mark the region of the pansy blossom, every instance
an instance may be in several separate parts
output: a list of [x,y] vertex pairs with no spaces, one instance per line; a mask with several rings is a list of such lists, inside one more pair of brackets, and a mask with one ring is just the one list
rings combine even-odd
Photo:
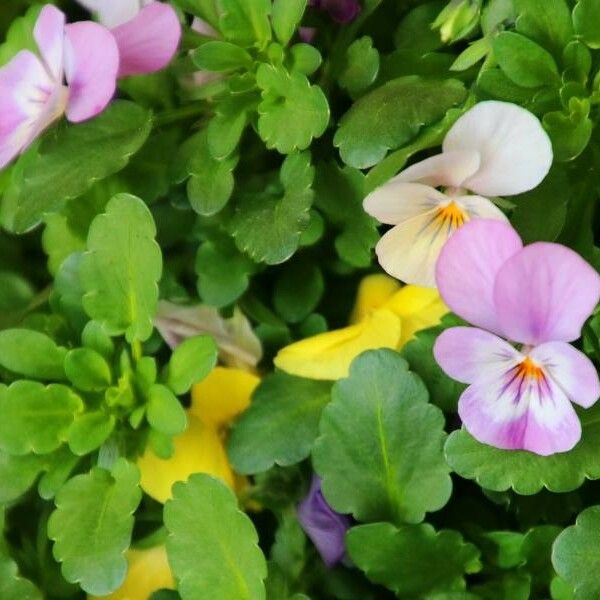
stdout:
[[575,252],[559,244],[539,242],[524,247],[518,235],[509,224],[490,220],[476,220],[464,226],[444,246],[436,267],[436,278],[441,297],[454,312],[475,326],[450,328],[439,335],[434,348],[434,357],[447,374],[469,386],[460,397],[458,411],[466,429],[479,441],[503,449],[521,449],[544,455],[567,451],[574,447],[581,435],[581,425],[571,402],[588,409],[600,396],[600,385],[597,372],[589,359],[569,343],[580,337],[582,326],[600,299],[600,275]]
[[382,223],[395,226],[380,239],[376,249],[380,264],[389,274],[407,283],[433,287],[435,283],[434,273],[436,261],[445,242],[456,230],[471,219],[482,218],[506,221],[505,215],[487,197],[508,196],[525,192],[537,186],[547,174],[552,162],[552,149],[550,141],[537,118],[526,110],[513,104],[487,100],[476,105],[457,120],[444,139],[441,153],[414,164],[369,195],[364,202],[364,210]]
[[80,122],[99,114],[106,106],[114,94],[119,63],[119,54],[114,37],[107,29],[95,23],[87,21],[66,25],[64,14],[52,5],[46,5],[42,9],[34,27],[33,35],[39,51],[39,56],[28,50],[19,51],[10,62],[0,69],[0,168],[4,167],[15,157],[26,149],[43,131],[64,114],[70,122]]

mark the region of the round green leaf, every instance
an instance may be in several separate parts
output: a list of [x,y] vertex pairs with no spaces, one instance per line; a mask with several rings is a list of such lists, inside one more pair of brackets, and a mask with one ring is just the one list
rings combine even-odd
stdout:
[[187,419],[185,411],[183,407],[175,395],[165,386],[158,384],[150,386],[147,409],[147,418],[152,428],[166,435],[176,435],[182,433],[187,428]]
[[68,432],[68,441],[69,447],[74,454],[78,456],[82,456],[89,453],[98,448],[106,441],[114,429],[116,421],[114,415],[109,415],[101,411],[95,411],[83,415],[75,419]]
[[345,60],[344,66],[339,76],[339,84],[353,96],[357,95],[368,88],[375,80],[379,71],[380,61],[378,52],[373,46],[373,41],[368,35],[354,41],[348,48]]
[[174,351],[168,366],[166,382],[176,395],[181,395],[189,391],[193,385],[203,380],[212,370],[216,366],[218,349],[213,337],[202,335],[186,339]]
[[66,356],[64,367],[68,378],[73,384],[77,388],[83,391],[91,392],[103,390],[110,385],[112,377],[110,367],[102,355],[95,351],[89,348],[79,348],[70,351]]
[[192,52],[192,59],[197,67],[202,70],[216,72],[223,72],[243,68],[248,68],[252,66],[252,58],[247,51],[240,47],[229,42],[217,40],[212,40],[203,44],[198,48]]
[[443,414],[438,408],[428,403],[428,392],[419,377],[408,371],[407,363],[395,352],[388,349],[364,352],[351,365],[349,377],[338,382],[333,389],[332,402],[324,409],[320,427],[320,435],[313,448],[313,464],[322,481],[323,494],[334,509],[342,513],[352,513],[358,521],[388,520],[398,523],[416,523],[422,521],[426,512],[438,510],[444,506],[450,497],[452,486],[448,467],[443,458],[443,445],[446,438]]

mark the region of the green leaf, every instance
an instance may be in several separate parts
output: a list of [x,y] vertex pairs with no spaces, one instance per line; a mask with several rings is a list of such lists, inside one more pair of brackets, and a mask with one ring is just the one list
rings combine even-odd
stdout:
[[21,50],[29,50],[35,53],[39,50],[33,36],[33,30],[41,9],[41,5],[33,4],[24,15],[13,20],[6,34],[5,39],[0,47],[0,66],[4,66],[7,63]]
[[597,450],[600,439],[600,406],[581,412],[582,438],[572,451],[545,457],[525,451],[510,451],[498,449],[478,442],[465,430],[454,431],[449,437],[445,449],[446,458],[451,468],[463,478],[476,480],[479,485],[492,491],[504,491],[512,488],[516,493],[527,495],[534,494],[545,488],[553,492],[565,492],[577,489],[585,479],[600,479],[600,459]]
[[69,351],[65,358],[64,366],[66,375],[73,385],[80,390],[88,392],[101,391],[108,387],[111,383],[112,377],[110,367],[102,355],[95,351],[88,348],[80,348]]
[[600,48],[600,6],[596,0],[578,0],[573,11],[573,23],[576,34],[591,48],[596,49]]
[[83,304],[88,316],[101,323],[109,335],[125,335],[128,341],[147,340],[153,332],[153,320],[156,312],[158,299],[158,283],[162,269],[161,251],[155,240],[156,231],[152,215],[144,203],[136,197],[126,194],[119,194],[110,200],[105,213],[95,218],[90,228],[87,245],[88,250],[83,257],[81,267],[81,279],[84,290]]
[[321,270],[311,262],[303,260],[286,265],[285,269],[278,278],[275,284],[273,302],[274,307],[280,316],[290,323],[299,323],[315,310],[323,296],[325,284]]
[[16,500],[26,492],[33,484],[38,477],[45,469],[47,457],[33,454],[29,454],[21,456],[14,456],[4,451],[0,450],[0,481],[3,483],[0,486],[0,504],[7,504]]
[[98,596],[110,594],[121,585],[126,575],[127,563],[124,553],[130,544],[134,521],[133,516],[142,496],[139,486],[139,469],[124,459],[118,459],[111,471],[95,466],[89,473],[75,476],[66,483],[58,493],[55,500],[56,508],[48,520],[48,537],[54,541],[53,555],[62,565],[62,573],[66,580],[72,583],[78,583],[85,592]]
[[2,209],[2,221],[11,231],[22,233],[39,223],[46,212],[56,211],[69,199],[79,197],[97,181],[121,170],[127,163],[131,155],[140,149],[151,131],[151,116],[148,111],[130,102],[116,100],[99,116],[87,122],[79,124],[63,125],[45,137],[39,149],[39,156],[31,151],[20,159],[14,167],[12,181],[4,195]]
[[218,0],[217,5],[220,9],[219,28],[226,39],[230,41],[245,47],[256,45],[263,48],[271,37],[271,29],[269,19],[271,8],[271,0]]
[[422,55],[437,50],[443,46],[439,32],[434,30],[431,26],[432,23],[444,7],[446,3],[442,0],[434,0],[415,7],[407,13],[400,23],[394,35],[394,41],[397,49],[406,50],[413,50]]
[[68,432],[68,441],[69,447],[74,454],[78,456],[83,456],[99,448],[108,438],[114,430],[116,422],[115,416],[107,414],[102,411],[96,411],[83,414],[75,419]]
[[556,111],[545,113],[542,122],[552,141],[554,156],[555,160],[564,162],[573,160],[582,153],[590,141],[593,128],[593,123],[589,117],[590,104],[588,99],[571,98],[569,104],[570,112]]
[[[229,458],[235,470],[243,474],[252,474],[265,471],[275,464],[286,466],[298,463],[308,457],[318,433],[319,422],[323,408],[330,400],[331,383],[300,378],[281,372],[276,372],[266,377],[261,383],[254,393],[251,405],[235,423],[230,436],[228,450]],[[265,431],[269,431],[269,435],[264,435]]]
[[167,369],[166,384],[178,395],[182,395],[188,392],[193,385],[203,380],[212,370],[216,366],[218,349],[213,337],[205,335],[200,335],[186,339],[174,350]]
[[560,78],[556,64],[551,54],[534,42],[522,35],[512,32],[504,31],[495,38],[493,45],[494,55],[500,67],[510,80],[520,86],[528,88],[536,88],[542,86],[558,85]]
[[197,67],[202,70],[214,72],[224,72],[244,68],[250,69],[253,63],[252,58],[248,52],[239,46],[229,42],[214,40],[203,44],[192,53],[192,60]]
[[600,596],[600,581],[597,575],[600,568],[600,555],[598,551],[598,537],[600,533],[600,506],[592,506],[583,511],[577,518],[576,524],[565,529],[555,540],[552,553],[552,563],[557,573],[574,588],[574,600],[593,600]]
[[148,393],[147,416],[148,421],[152,428],[157,431],[166,435],[174,436],[179,434],[186,430],[187,426],[187,418],[184,408],[176,397],[168,387],[158,384],[153,384]]
[[426,512],[438,510],[444,506],[450,497],[452,484],[443,455],[444,419],[440,410],[427,402],[427,392],[419,377],[408,371],[407,363],[391,349],[363,352],[351,365],[349,377],[336,383],[333,389],[332,402],[324,409],[318,438],[312,451],[314,468],[321,477],[323,493],[333,508],[340,513],[352,513],[358,521],[389,520],[398,523],[416,523],[422,521]]
[[0,429],[0,447],[11,454],[24,455],[33,452],[37,454],[47,454],[57,449],[67,438],[67,433],[77,413],[83,411],[83,403],[80,397],[67,387],[59,384],[52,384],[46,387],[40,383],[29,381],[16,381],[8,387],[4,386],[0,388],[0,413],[2,417],[2,425]]
[[354,527],[349,530],[346,537],[347,549],[353,561],[367,576],[371,581],[384,585],[393,591],[400,597],[435,597],[428,595],[437,592],[465,590],[464,575],[478,572],[481,568],[478,550],[474,545],[464,542],[462,537],[457,531],[443,530],[438,532],[429,524],[402,527],[398,528],[389,523],[374,523]]
[[291,70],[300,72],[307,76],[312,75],[320,66],[322,62],[322,57],[319,51],[312,45],[304,43],[299,43],[292,46],[289,53],[291,64]]
[[441,119],[449,109],[462,103],[466,97],[466,91],[462,83],[453,79],[441,81],[413,76],[407,76],[390,81],[360,98],[342,118],[333,143],[339,148],[342,159],[346,164],[360,169],[373,166],[383,159],[388,151],[401,147],[417,135],[422,127],[433,123]]
[[283,154],[289,154],[297,150],[304,150],[309,147],[313,139],[321,136],[326,130],[330,115],[327,99],[319,86],[311,85],[306,76],[297,71],[289,73],[282,67],[262,63],[257,71],[257,83],[262,92],[262,101],[258,107],[258,133],[269,149],[275,149]]
[[3,600],[43,600],[43,596],[36,586],[31,582],[19,576],[17,564],[8,556],[0,553],[0,597]]
[[8,329],[0,332],[0,365],[14,373],[35,379],[48,380],[65,380],[65,375],[63,365],[67,352],[66,348],[60,347],[49,337],[36,331],[24,329]]
[[194,474],[184,483],[176,483],[173,488],[173,499],[168,501],[164,509],[164,522],[170,534],[166,541],[169,562],[178,581],[178,588],[183,600],[206,598],[213,600],[265,600],[264,580],[267,573],[266,562],[258,544],[258,535],[250,519],[238,509],[235,495],[223,482],[205,474]]
[[272,10],[272,24],[275,34],[280,42],[284,45],[288,44],[301,21],[307,5],[307,0],[274,0]]
[[352,97],[356,97],[362,92],[366,90],[375,80],[379,71],[380,60],[379,59],[379,53],[373,46],[373,40],[368,35],[354,41],[349,47],[346,54],[344,65],[338,79],[340,86],[348,91]]
[[284,161],[280,173],[280,182],[283,189],[283,197],[266,192],[240,194],[239,202],[228,226],[234,237],[238,248],[257,262],[264,262],[270,265],[282,263],[292,256],[298,247],[301,235],[308,225],[310,208],[313,200],[313,192],[311,188],[314,176],[314,169],[311,165],[309,152],[289,155]]

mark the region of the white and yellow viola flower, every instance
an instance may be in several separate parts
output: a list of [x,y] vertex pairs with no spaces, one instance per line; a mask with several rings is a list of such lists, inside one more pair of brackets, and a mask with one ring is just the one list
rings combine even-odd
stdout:
[[496,101],[485,101],[476,105],[457,120],[444,139],[441,153],[414,164],[366,197],[364,204],[365,211],[383,223],[395,226],[383,235],[376,248],[380,265],[391,275],[406,283],[435,287],[434,269],[441,248],[454,231],[470,220],[478,218],[507,220],[505,215],[487,197],[516,195],[533,189],[544,179],[552,163],[552,149],[550,140],[536,117],[526,110],[514,104]]

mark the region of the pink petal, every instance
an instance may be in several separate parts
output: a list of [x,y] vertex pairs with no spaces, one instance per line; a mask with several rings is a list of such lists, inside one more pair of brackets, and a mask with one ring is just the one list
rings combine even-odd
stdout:
[[445,244],[436,265],[436,281],[441,296],[450,309],[465,320],[477,326],[502,335],[502,330],[497,319],[493,296],[496,275],[506,260],[522,248],[522,242],[513,228],[508,224],[498,220],[476,219],[469,222],[456,231]]
[[433,351],[435,359],[441,367],[450,377],[463,383],[472,383],[483,378],[494,378],[505,372],[521,362],[523,356],[504,340],[495,335],[480,329],[471,327],[453,327],[442,332],[437,339]]
[[460,187],[465,180],[476,172],[480,164],[480,158],[478,152],[470,151],[449,151],[431,157],[412,165],[400,173],[395,179],[399,181],[421,183],[435,187],[440,186]]
[[600,298],[600,275],[574,251],[558,244],[539,242],[527,247],[510,257],[498,272],[494,289],[494,301],[500,325],[507,338],[520,343],[535,345],[549,341],[573,341],[580,336],[582,326],[594,309]]
[[527,450],[545,456],[560,452],[566,452],[574,447],[581,437],[581,424],[571,404],[561,389],[548,377],[537,378],[518,375],[518,366],[494,380],[486,379],[478,381],[464,391],[459,401],[458,411],[466,429],[479,441],[502,449]]
[[65,14],[52,5],[45,5],[42,9],[39,15],[34,28],[34,37],[39,49],[43,60],[50,74],[56,82],[62,83],[64,38],[65,20]]
[[570,400],[585,408],[591,407],[600,397],[600,383],[598,374],[592,362],[581,352],[569,344],[562,342],[547,342],[533,349],[530,353],[531,358],[540,363],[548,374],[565,393]]
[[121,62],[118,77],[155,72],[167,66],[177,51],[181,35],[181,26],[176,13],[171,6],[158,2],[153,2],[140,11],[135,18],[112,30],[118,44]]
[[65,55],[65,74],[69,87],[69,101],[67,109],[67,118],[73,122],[80,122],[101,113],[113,97],[116,86],[116,79],[119,66],[119,54],[116,42],[110,31],[98,24],[88,21],[67,25],[65,29],[66,34]]

